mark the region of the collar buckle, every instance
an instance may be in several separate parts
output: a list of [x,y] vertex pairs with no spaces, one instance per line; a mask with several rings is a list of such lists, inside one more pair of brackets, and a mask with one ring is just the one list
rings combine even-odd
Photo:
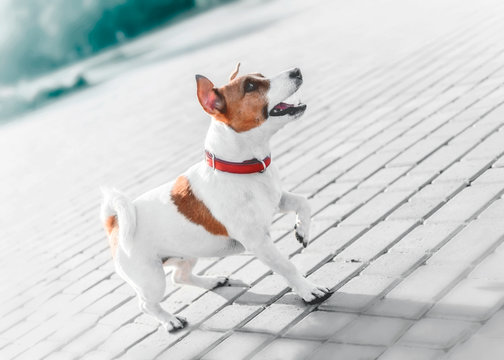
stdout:
[[262,173],[265,172],[267,167],[264,161],[263,160],[259,160],[261,163],[263,167],[263,169],[258,172]]
[[210,153],[212,162],[212,167],[214,171],[216,170],[215,159],[215,155],[214,153]]

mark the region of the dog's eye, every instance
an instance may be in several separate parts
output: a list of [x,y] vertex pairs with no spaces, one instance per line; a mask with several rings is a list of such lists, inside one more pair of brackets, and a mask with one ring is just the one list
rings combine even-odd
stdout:
[[256,84],[252,82],[249,81],[245,83],[245,91],[246,93],[249,92],[255,91],[257,88]]

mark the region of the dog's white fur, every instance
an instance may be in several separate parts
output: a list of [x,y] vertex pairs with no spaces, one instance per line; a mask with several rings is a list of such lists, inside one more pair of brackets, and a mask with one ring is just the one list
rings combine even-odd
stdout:
[[[132,202],[116,190],[106,192],[102,208],[102,221],[111,216],[117,216],[119,227],[119,244],[115,257],[116,270],[137,292],[142,310],[158,319],[168,330],[182,328],[187,323],[182,317],[169,314],[159,306],[165,291],[165,276],[161,259],[169,258],[167,264],[175,267],[173,278],[174,282],[199,286],[210,289],[223,284],[228,280],[224,277],[197,276],[191,272],[198,257],[219,257],[239,253],[247,249],[273,270],[283,276],[294,290],[308,303],[328,295],[328,289],[317,286],[302,276],[292,263],[275,247],[270,236],[270,228],[275,212],[297,212],[296,231],[306,245],[309,238],[310,210],[307,200],[303,197],[282,191],[278,170],[273,162],[265,172],[245,175],[215,171],[203,161],[188,169],[183,175],[188,179],[195,196],[204,203],[216,219],[224,225],[230,237],[218,236],[206,231],[204,227],[190,221],[178,211],[171,198],[171,192],[174,182],[167,183],[144,194]],[[236,132],[225,124],[212,118],[204,146],[218,157],[230,161],[239,162],[253,158],[262,159],[270,154],[269,141],[272,135],[287,123],[302,114],[270,118],[261,125],[245,132]],[[290,71],[285,71],[270,80],[270,88],[267,94],[269,105],[273,106],[293,94],[299,87],[290,76]]]

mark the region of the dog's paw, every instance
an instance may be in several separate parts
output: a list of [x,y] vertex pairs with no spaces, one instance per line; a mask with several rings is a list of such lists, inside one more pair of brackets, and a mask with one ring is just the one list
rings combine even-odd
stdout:
[[174,332],[178,330],[183,329],[187,324],[187,319],[181,316],[171,316],[170,319],[165,320],[167,321],[162,322],[162,326],[164,327],[166,331],[170,332]]
[[313,285],[310,289],[303,294],[300,294],[304,302],[310,305],[315,304],[321,303],[327,299],[331,296],[333,292],[328,289],[329,288]]
[[225,286],[227,285],[229,280],[228,277],[222,276],[202,276],[199,281],[200,281],[200,286],[209,290],[219,287]]
[[217,276],[215,277],[206,277],[205,281],[206,281],[205,287],[208,289],[214,289],[220,287],[226,286],[243,287],[250,287],[250,285],[240,280],[227,277],[223,276]]
[[228,285],[229,281],[229,278],[224,276],[220,276],[216,278],[216,284],[213,288],[220,287]]
[[309,238],[308,231],[304,229],[304,225],[303,227],[301,223],[296,223],[294,227],[295,231],[295,236],[297,241],[302,244],[304,248],[306,248],[308,244]]
[[245,287],[250,288],[251,286],[250,284],[246,283],[241,280],[232,278],[228,278],[227,286],[240,287]]

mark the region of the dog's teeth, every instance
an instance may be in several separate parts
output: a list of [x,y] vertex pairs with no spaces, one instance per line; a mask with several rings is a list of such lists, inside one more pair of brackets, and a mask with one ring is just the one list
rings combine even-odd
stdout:
[[298,106],[303,104],[301,100],[301,97],[298,90],[298,92],[295,93],[291,95],[282,101],[283,102],[289,104],[293,104],[294,106]]

